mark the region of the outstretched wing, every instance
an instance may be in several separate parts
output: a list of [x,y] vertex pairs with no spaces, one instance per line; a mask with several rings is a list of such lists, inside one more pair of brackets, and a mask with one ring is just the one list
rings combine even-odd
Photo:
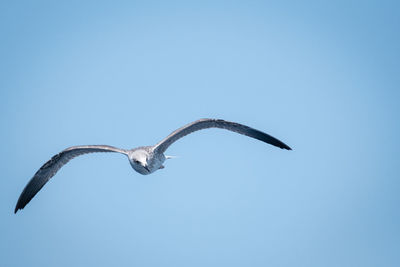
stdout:
[[90,145],[86,146],[76,146],[70,147],[55,155],[39,169],[25,187],[20,196],[16,205],[14,213],[16,213],[19,209],[23,209],[30,201],[51,178],[55,175],[58,170],[69,161],[74,158],[81,155],[89,153],[100,152],[116,152],[124,154],[127,154],[127,151],[125,150],[110,146],[104,145]]
[[237,123],[223,120],[219,119],[200,119],[184,126],[176,130],[164,139],[155,145],[154,149],[160,152],[164,153],[169,146],[174,142],[183,137],[193,132],[204,129],[211,128],[220,128],[228,130],[251,137],[272,145],[285,149],[291,150],[292,149],[281,141],[265,133],[250,127]]

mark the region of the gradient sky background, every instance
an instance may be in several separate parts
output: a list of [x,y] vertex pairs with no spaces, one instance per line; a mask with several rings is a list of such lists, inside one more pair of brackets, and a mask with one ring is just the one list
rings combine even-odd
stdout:
[[[0,5],[0,102],[2,152],[0,156],[2,175],[0,182],[0,266],[400,266],[399,161],[400,7],[397,1],[220,1],[177,2],[91,1],[3,1]],[[180,158],[167,161],[165,169],[148,176],[142,176],[132,170],[126,158],[117,154],[92,154],[70,161],[42,190],[25,209],[14,215],[13,210],[23,188],[40,166],[52,156],[68,146],[86,144],[106,144],[128,148],[154,144],[182,125],[202,117],[214,117],[240,122],[267,132],[292,146],[294,151],[285,151],[233,133],[216,129],[195,133],[175,143],[167,152]]]

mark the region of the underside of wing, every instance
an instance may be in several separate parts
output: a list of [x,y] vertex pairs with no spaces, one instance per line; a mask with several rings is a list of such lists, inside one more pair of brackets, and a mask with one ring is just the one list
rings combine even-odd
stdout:
[[281,141],[265,133],[255,129],[248,126],[237,123],[223,120],[219,119],[200,119],[184,126],[180,128],[173,132],[159,143],[155,145],[155,149],[163,153],[172,143],[185,136],[193,132],[204,129],[211,128],[219,128],[228,130],[244,135],[257,139],[264,142],[278,147],[284,149],[291,150],[291,148]]
[[111,146],[101,145],[94,145],[92,146],[76,146],[68,148],[59,153],[54,156],[41,167],[35,174],[25,187],[20,196],[16,205],[14,212],[15,214],[19,209],[23,209],[40,190],[56,173],[59,169],[69,161],[77,156],[89,153],[102,152],[116,152],[126,154],[125,150],[117,148]]

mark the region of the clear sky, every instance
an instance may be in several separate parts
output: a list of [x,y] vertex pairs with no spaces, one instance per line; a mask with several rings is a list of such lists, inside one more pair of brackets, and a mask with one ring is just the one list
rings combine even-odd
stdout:
[[[399,161],[400,7],[397,1],[181,1],[102,1],[2,1],[0,5],[0,120],[1,124],[0,235],[0,266],[342,266],[400,266],[400,198]],[[91,154],[74,159],[51,180],[25,209],[14,215],[13,210],[23,188],[40,166],[52,156],[68,146],[88,144],[105,144],[128,148],[154,144],[182,125],[203,117],[220,118],[240,122],[269,133],[291,146],[294,151],[285,151],[243,136],[217,129],[198,132],[175,143],[167,152],[180,157],[167,161],[166,168],[147,177],[133,171],[125,157],[117,154]]]

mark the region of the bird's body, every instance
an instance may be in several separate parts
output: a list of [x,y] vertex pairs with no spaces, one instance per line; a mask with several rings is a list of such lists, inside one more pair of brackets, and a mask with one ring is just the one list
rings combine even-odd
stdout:
[[133,149],[128,152],[128,156],[130,164],[131,164],[132,168],[141,174],[146,175],[150,174],[161,168],[163,168],[162,165],[166,159],[165,154],[154,151],[154,147],[150,146],[146,146],[144,147],[140,147]]
[[200,119],[184,126],[175,131],[154,146],[143,146],[128,150],[105,145],[98,145],[76,146],[70,147],[55,155],[39,169],[25,187],[19,198],[14,212],[16,213],[19,209],[23,209],[40,190],[56,173],[62,166],[72,159],[80,155],[97,152],[114,152],[123,154],[127,156],[132,167],[136,171],[141,174],[146,175],[150,174],[160,169],[164,168],[163,163],[170,157],[163,155],[167,148],[174,142],[192,132],[209,128],[222,128],[248,136],[281,148],[291,150],[291,148],[279,140],[263,132],[247,126],[233,122],[217,119]]

